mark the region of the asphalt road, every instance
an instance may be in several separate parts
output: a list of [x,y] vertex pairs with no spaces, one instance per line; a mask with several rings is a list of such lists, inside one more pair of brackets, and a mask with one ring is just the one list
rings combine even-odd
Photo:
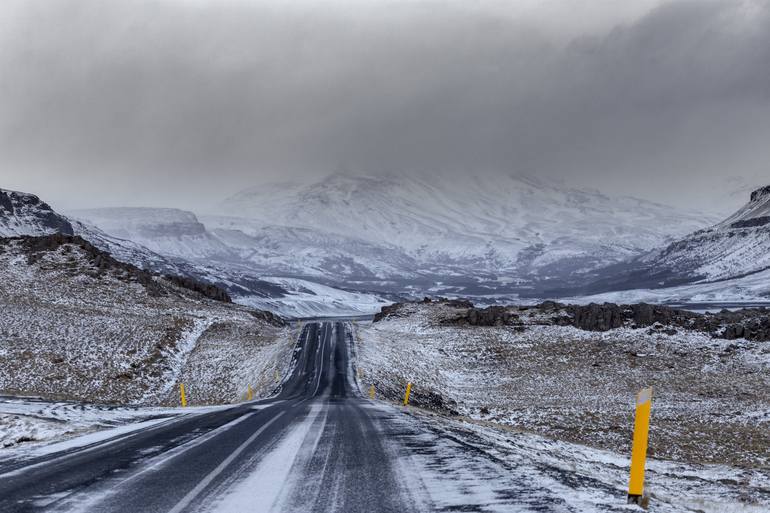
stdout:
[[416,508],[398,468],[398,458],[383,442],[383,427],[366,399],[361,397],[352,379],[353,370],[349,360],[350,331],[344,322],[317,322],[305,324],[300,337],[294,370],[273,399],[242,404],[226,410],[182,417],[101,443],[20,463],[0,463],[0,512],[69,511],[142,513],[212,511],[221,512],[389,512],[408,513]]

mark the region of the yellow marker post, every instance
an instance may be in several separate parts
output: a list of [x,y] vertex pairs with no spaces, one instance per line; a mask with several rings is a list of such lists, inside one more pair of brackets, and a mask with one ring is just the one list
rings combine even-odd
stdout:
[[276,383],[280,382],[280,374],[278,370],[275,370],[275,381]]
[[181,404],[182,408],[187,406],[187,401],[186,397],[184,384],[179,383],[179,387],[180,393]]
[[642,505],[643,499],[645,466],[648,444],[649,425],[651,409],[652,388],[647,388],[640,391],[637,396],[636,405],[635,421],[628,496],[628,503]]
[[404,407],[408,405],[411,391],[412,384],[410,381],[407,385],[403,403]]
[[253,391],[251,386],[249,383],[247,393],[247,400],[250,401],[253,399]]
[[370,387],[369,392],[369,396],[371,400],[375,399],[375,388],[373,384]]

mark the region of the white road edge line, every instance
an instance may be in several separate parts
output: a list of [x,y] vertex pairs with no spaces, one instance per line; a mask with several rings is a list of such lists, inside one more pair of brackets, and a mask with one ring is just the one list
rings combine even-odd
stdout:
[[246,448],[250,444],[260,435],[273,423],[286,412],[280,412],[249,437],[248,439],[237,448],[221,463],[204,478],[167,513],[179,513],[185,510],[189,505],[217,476],[234,461],[236,457],[242,453]]
[[323,360],[325,352],[326,344],[326,336],[325,331],[323,337],[321,340],[321,346],[319,364],[319,369],[317,372],[317,383],[313,395],[313,397],[317,396],[318,391],[321,383],[321,379],[323,371]]

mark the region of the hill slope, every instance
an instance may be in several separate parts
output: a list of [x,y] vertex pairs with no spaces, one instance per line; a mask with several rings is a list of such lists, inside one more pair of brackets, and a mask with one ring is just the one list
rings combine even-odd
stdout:
[[770,270],[770,185],[751,192],[749,202],[728,218],[706,229],[696,231],[661,248],[656,249],[616,268],[608,268],[597,273],[604,275],[599,280],[587,288],[593,292],[605,292],[615,290],[652,288],[659,289],[687,285],[691,285],[713,296],[719,296],[721,287],[725,289],[726,299],[730,290],[737,291],[752,289],[754,293],[762,295],[770,292],[770,287],[757,287],[753,277]]
[[[186,286],[151,275],[128,264],[118,262],[80,238],[57,234],[48,236],[0,239],[0,393],[31,395],[100,402],[157,404],[175,402],[175,386],[183,374],[195,402],[234,402],[249,383],[266,393],[270,389],[275,369],[291,355],[291,338],[280,320],[270,315],[208,298]],[[214,368],[196,362],[197,355],[210,354],[209,346],[215,347],[222,362]]]

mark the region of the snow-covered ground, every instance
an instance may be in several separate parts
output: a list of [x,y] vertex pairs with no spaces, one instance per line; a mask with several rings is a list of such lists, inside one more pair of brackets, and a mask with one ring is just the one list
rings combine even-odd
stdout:
[[278,298],[262,298],[255,296],[238,297],[234,299],[239,303],[260,309],[272,311],[286,317],[303,318],[343,316],[356,316],[374,314],[383,306],[391,304],[390,301],[372,294],[345,291],[309,281],[291,278],[263,277],[264,281],[277,284],[290,293],[286,296]]
[[660,304],[667,303],[712,303],[716,304],[725,303],[770,303],[770,269],[744,277],[708,283],[702,283],[657,289],[634,289],[587,296],[558,299],[562,302],[584,304],[592,302],[612,302],[620,304],[629,304],[644,302]]
[[[274,323],[267,317],[241,306],[210,300],[161,280],[137,281],[142,275],[119,267],[106,267],[77,244],[65,244],[53,250],[35,251],[25,249],[22,241],[6,241],[0,248],[0,392],[16,395],[35,395],[95,402],[159,404],[175,402],[175,385],[183,379],[190,388],[192,403],[237,401],[241,391],[249,384],[260,385],[258,392],[274,379],[274,370],[290,357],[294,341],[291,330]],[[214,352],[221,370],[197,363],[199,355]]]
[[[588,447],[513,429],[502,429],[497,425],[467,418],[452,418],[409,406],[398,415],[391,414],[394,423],[402,428],[399,438],[405,458],[404,468],[440,511],[526,512],[543,511],[590,513],[616,511],[641,511],[638,507],[625,505],[629,470],[629,457],[615,452]],[[712,513],[764,513],[770,506],[770,475],[761,468],[745,469],[719,465],[697,465],[651,459],[647,463],[645,489],[651,497],[649,511],[655,513],[693,512]]]
[[[635,393],[643,387],[654,386],[650,452],[651,468],[663,476],[654,488],[668,502],[697,507],[699,487],[718,489],[711,509],[701,506],[702,511],[762,511],[770,505],[770,496],[758,470],[768,466],[770,455],[770,347],[760,342],[718,340],[702,334],[681,331],[670,336],[660,329],[621,329],[600,333],[582,331],[572,327],[546,325],[535,310],[521,313],[525,328],[456,326],[445,321],[456,313],[444,304],[409,304],[392,317],[369,325],[359,324],[356,337],[361,386],[366,389],[373,384],[379,397],[396,400],[403,396],[406,382],[413,382],[412,399],[415,404],[466,418],[472,423],[500,430],[541,436],[539,444],[569,449],[568,454],[552,456],[569,468],[579,468],[579,458],[585,458],[589,474],[592,464],[614,469],[614,486],[621,488],[630,447]],[[717,497],[726,495],[730,504],[739,504],[742,496],[762,506],[719,510]],[[703,480],[693,483],[693,475]],[[687,491],[679,489],[687,482]]]
[[154,408],[48,401],[41,399],[4,396],[0,396],[0,459],[21,456],[33,456],[82,446],[158,423],[183,413],[208,411],[214,407],[188,408],[183,411],[178,408]]

